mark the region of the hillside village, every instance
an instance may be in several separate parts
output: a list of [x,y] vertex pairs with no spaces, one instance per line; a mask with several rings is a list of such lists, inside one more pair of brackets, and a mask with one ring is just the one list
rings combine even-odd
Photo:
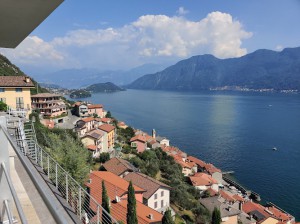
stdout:
[[153,128],[151,135],[141,130],[134,129],[124,122],[112,117],[111,113],[105,110],[104,105],[84,102],[75,102],[71,104],[63,99],[59,94],[45,93],[31,95],[29,90],[35,86],[28,76],[0,76],[0,97],[1,103],[7,106],[6,110],[18,116],[28,117],[32,110],[39,114],[40,122],[49,129],[62,128],[68,123],[70,128],[93,158],[95,166],[90,172],[85,185],[93,198],[102,204],[102,180],[105,183],[110,202],[111,215],[126,223],[127,200],[129,181],[133,183],[135,194],[138,223],[160,223],[165,211],[171,210],[172,216],[176,223],[209,223],[214,210],[218,210],[221,217],[221,223],[226,224],[240,223],[249,224],[255,223],[264,224],[290,224],[295,223],[295,218],[272,203],[262,205],[254,201],[250,193],[227,181],[223,172],[212,164],[190,155],[170,144],[170,139],[159,136]]

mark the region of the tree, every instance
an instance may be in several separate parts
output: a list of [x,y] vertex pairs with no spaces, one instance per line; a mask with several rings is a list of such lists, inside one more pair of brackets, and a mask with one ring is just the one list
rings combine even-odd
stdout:
[[212,214],[212,224],[220,224],[221,222],[221,216],[220,211],[219,209],[215,207]]
[[106,212],[103,211],[102,214],[102,223],[111,223],[111,219],[109,215],[110,213],[109,196],[108,198],[107,192],[104,181],[102,179],[102,203],[101,205],[102,207]]
[[173,220],[172,221],[171,211],[168,209],[164,214],[164,215],[162,219],[162,224],[175,224]]
[[1,101],[0,102],[0,111],[6,111],[7,109],[7,104]]
[[109,160],[110,160],[110,155],[111,154],[107,153],[104,152],[100,154],[100,158],[99,159],[100,163],[104,163]]
[[108,110],[105,117],[108,118],[112,118],[110,110],[109,112]]
[[128,196],[127,211],[127,215],[126,219],[128,224],[138,224],[138,222],[136,212],[136,203],[135,192],[131,180],[128,187]]

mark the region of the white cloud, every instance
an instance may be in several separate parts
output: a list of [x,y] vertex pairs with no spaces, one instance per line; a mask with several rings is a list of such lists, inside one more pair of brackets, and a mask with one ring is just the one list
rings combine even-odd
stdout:
[[179,7],[179,8],[176,12],[177,14],[181,16],[185,15],[189,13],[190,12],[183,7]]
[[[194,55],[209,53],[221,58],[238,57],[247,53],[246,49],[241,47],[243,40],[251,37],[252,33],[245,31],[242,25],[239,21],[233,19],[230,14],[218,12],[212,12],[202,19],[198,21],[190,21],[183,17],[171,17],[164,15],[148,15],[142,16],[135,21],[120,28],[112,28],[92,30],[84,29],[79,29],[68,32],[64,37],[55,37],[52,41],[47,42],[35,36],[30,36],[18,47],[14,50],[4,52],[9,58],[13,57],[15,63],[28,64],[34,64],[39,63],[43,65],[47,64],[59,67],[96,67],[106,69],[126,68],[149,62],[160,62],[166,60],[179,60]],[[183,7],[178,12],[186,12]]]

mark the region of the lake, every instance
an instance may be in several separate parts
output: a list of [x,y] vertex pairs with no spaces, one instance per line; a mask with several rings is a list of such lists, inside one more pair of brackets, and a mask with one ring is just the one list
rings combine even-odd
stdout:
[[[260,194],[263,200],[272,202],[300,219],[300,95],[267,93],[231,92],[179,92],[157,91],[127,90],[127,91],[108,94],[103,93],[95,94],[86,100],[95,103],[100,103],[118,119],[124,121],[135,128],[141,129],[150,133],[154,127],[158,135],[169,138],[171,144],[177,146],[184,151],[205,161],[213,163],[224,171],[235,171],[234,177],[244,186]],[[272,151],[273,147],[277,147],[278,151]]]

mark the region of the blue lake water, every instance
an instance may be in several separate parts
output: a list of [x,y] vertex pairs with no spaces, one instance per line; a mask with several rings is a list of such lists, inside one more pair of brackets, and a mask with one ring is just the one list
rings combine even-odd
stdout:
[[[250,93],[202,92],[198,93],[184,92],[128,90],[127,91],[109,94],[95,94],[87,101],[104,104],[105,108],[111,111],[113,116],[136,128],[149,132],[155,127],[158,134],[169,138],[172,144],[187,152],[215,165],[225,171],[230,170],[235,171],[234,177],[242,184],[260,194],[265,201],[271,201],[300,219],[300,95],[275,94],[267,93]],[[277,147],[278,151],[273,151],[272,147]]]

